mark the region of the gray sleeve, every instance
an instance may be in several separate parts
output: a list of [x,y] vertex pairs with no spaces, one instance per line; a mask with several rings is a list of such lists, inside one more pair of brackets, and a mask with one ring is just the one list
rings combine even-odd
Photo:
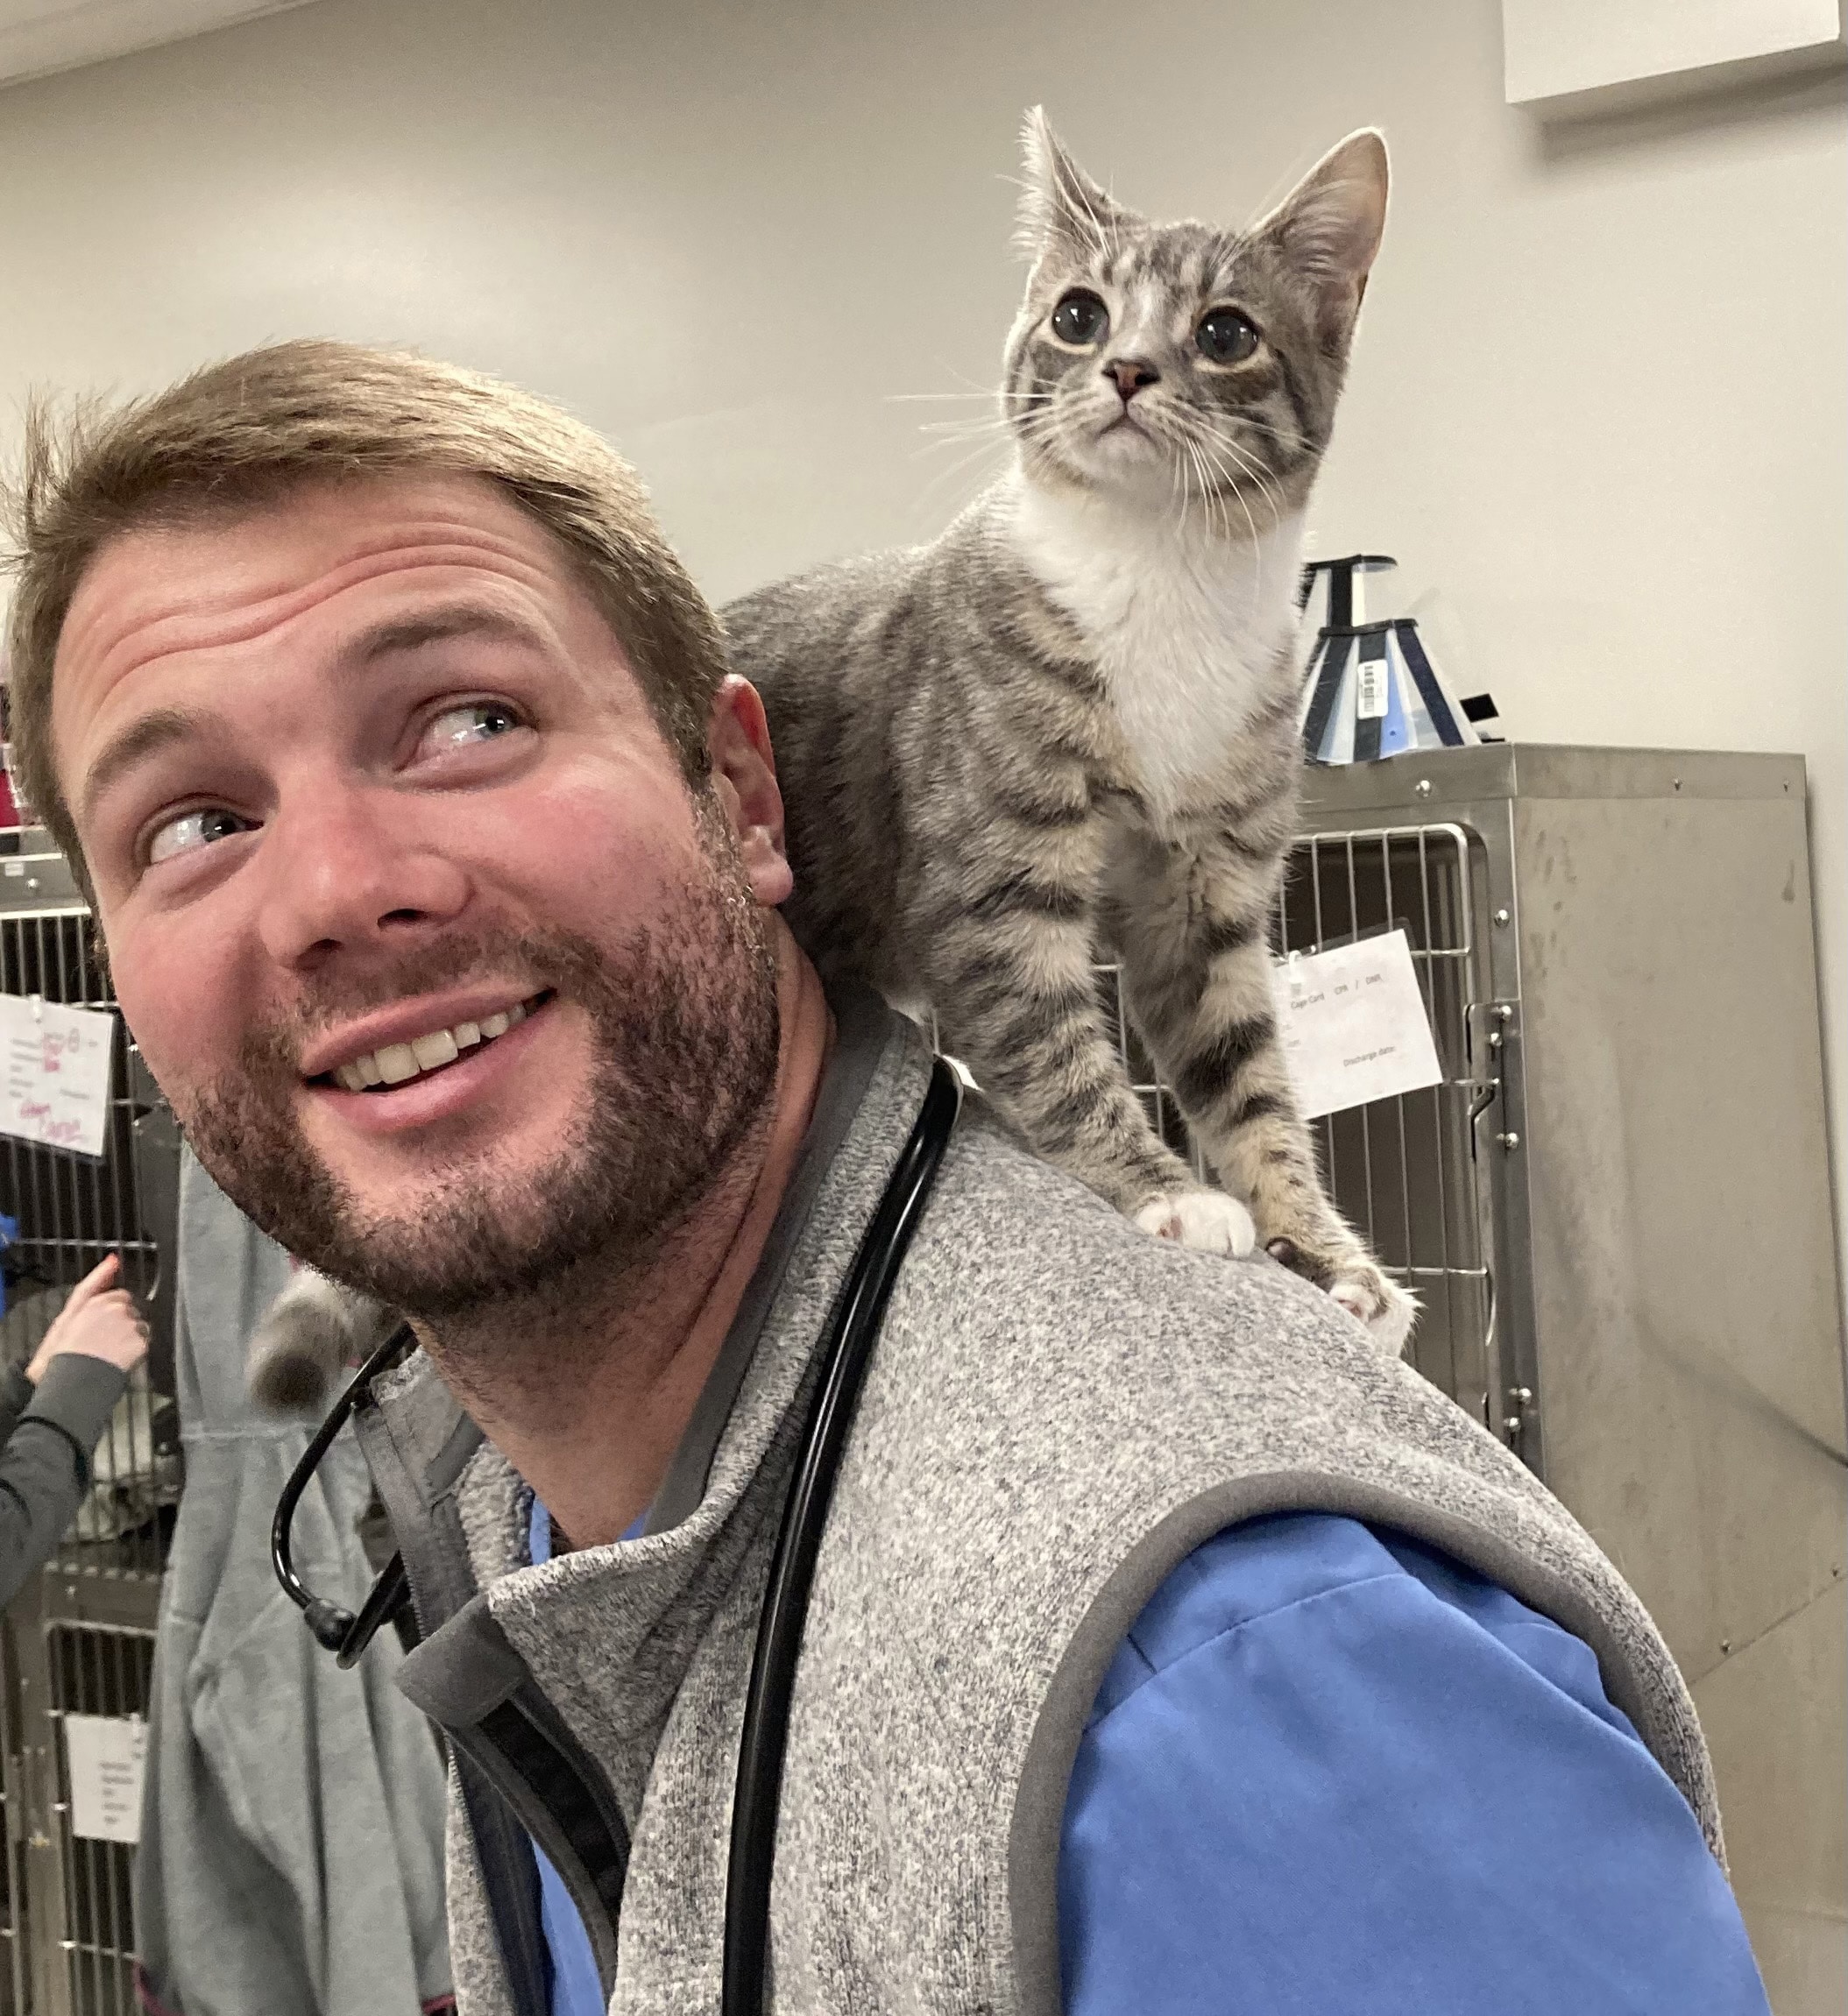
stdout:
[[102,1360],[73,1353],[53,1359],[0,1454],[0,1607],[10,1602],[32,1573],[50,1556],[70,1522],[89,1483],[89,1458],[126,1383],[126,1374]]
[[0,1445],[4,1445],[34,1397],[36,1389],[26,1375],[23,1363],[8,1364],[0,1378]]

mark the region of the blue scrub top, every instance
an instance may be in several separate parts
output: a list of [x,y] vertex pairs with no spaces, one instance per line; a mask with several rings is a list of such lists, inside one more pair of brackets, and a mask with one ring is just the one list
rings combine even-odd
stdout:
[[[1738,1906],[1684,1800],[1604,1693],[1594,1657],[1581,1641],[1447,1557],[1352,1519],[1298,1513],[1251,1521],[1224,1531],[1184,1560],[1151,1600],[1107,1673],[1082,1739],[1068,1792],[1057,1881],[1066,2016],[1769,2016]],[[601,2016],[605,2006],[587,1935],[556,1872],[536,1850],[554,2016]],[[551,1522],[535,1502],[530,1558],[549,1559]]]
[[1287,1514],[1227,1529],[1184,1561],[1140,1616],[1106,1675],[1081,1742],[1067,1796],[1058,1877],[1066,2016],[1158,2011],[1165,2016],[1769,2016],[1737,1903],[1686,1802],[1605,1694],[1590,1648],[1498,1587],[1401,1535],[1339,1517]]
[[[532,1846],[541,1886],[541,1920],[548,1961],[548,1983],[551,2016],[605,2016],[606,2007],[591,1942],[580,1914],[560,1874],[535,1842]],[[549,1514],[535,1496],[528,1524],[529,1562],[536,1566],[551,1559],[552,1530]],[[626,1539],[639,1538],[645,1525],[645,1515],[621,1537]]]

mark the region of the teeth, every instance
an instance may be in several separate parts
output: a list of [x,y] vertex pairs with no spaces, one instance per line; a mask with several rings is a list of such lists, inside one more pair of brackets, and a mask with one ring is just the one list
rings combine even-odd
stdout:
[[420,1065],[412,1047],[405,1043],[383,1046],[375,1055],[377,1065],[385,1083],[391,1086],[405,1082],[419,1074]]
[[443,1029],[414,1039],[410,1047],[417,1065],[423,1071],[430,1071],[454,1061],[460,1051],[450,1030]]
[[490,1015],[479,1023],[470,1022],[421,1036],[407,1043],[389,1044],[336,1068],[333,1074],[336,1083],[348,1091],[359,1092],[381,1084],[396,1085],[454,1061],[462,1051],[492,1040],[527,1018],[529,1011],[524,1004],[517,1004],[508,1011]]

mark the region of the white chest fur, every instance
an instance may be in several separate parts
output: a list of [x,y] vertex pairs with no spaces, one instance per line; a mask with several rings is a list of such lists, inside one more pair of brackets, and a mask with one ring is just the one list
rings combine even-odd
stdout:
[[1051,492],[1022,478],[1016,490],[1012,528],[1022,558],[1086,638],[1107,685],[1152,810],[1167,814],[1210,790],[1238,736],[1289,676],[1290,652],[1304,532],[1299,513],[1258,528],[1258,537],[1231,539],[1193,513],[1180,521],[1175,511],[1091,493]]

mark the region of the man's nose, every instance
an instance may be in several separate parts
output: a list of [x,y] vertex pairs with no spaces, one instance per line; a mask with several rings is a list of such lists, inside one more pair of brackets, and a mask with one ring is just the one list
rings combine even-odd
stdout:
[[1160,373],[1154,364],[1145,358],[1133,357],[1111,359],[1103,366],[1104,375],[1113,379],[1125,408],[1138,391],[1159,381]]
[[385,951],[413,943],[417,934],[451,922],[466,905],[470,885],[465,873],[415,830],[415,803],[387,794],[338,786],[323,789],[273,816],[263,851],[269,878],[262,900],[260,930],[266,951],[278,965],[292,969],[313,968],[342,951]]

